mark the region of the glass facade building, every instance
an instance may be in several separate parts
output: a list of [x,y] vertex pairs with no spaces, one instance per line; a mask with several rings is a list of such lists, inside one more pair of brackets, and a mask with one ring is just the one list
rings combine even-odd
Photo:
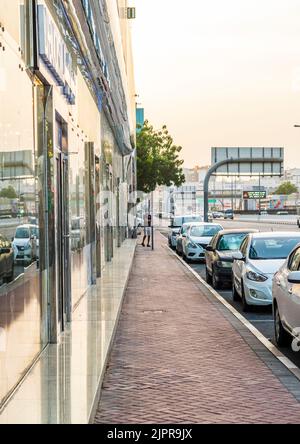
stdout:
[[72,319],[72,315],[89,288],[97,283],[107,262],[113,260],[115,250],[119,248],[128,235],[128,212],[132,202],[130,195],[135,189],[135,97],[129,29],[125,12],[127,2],[114,0],[87,1],[35,0],[0,0],[0,239],[0,407],[44,348],[51,343],[56,343]]

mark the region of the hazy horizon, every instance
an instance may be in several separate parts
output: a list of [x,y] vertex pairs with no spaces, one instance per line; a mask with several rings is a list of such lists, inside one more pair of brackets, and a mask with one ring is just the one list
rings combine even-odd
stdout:
[[156,127],[167,124],[176,144],[183,146],[182,156],[185,161],[185,167],[202,166],[210,163],[210,148],[214,146],[247,146],[284,147],[286,154],[285,167],[300,166],[300,160],[295,163],[300,143],[300,130],[292,127],[300,122],[300,0],[294,0],[220,0],[189,0],[183,4],[180,0],[144,0],[136,3],[137,17],[133,26],[133,37],[136,79],[138,99],[145,109],[145,116]]

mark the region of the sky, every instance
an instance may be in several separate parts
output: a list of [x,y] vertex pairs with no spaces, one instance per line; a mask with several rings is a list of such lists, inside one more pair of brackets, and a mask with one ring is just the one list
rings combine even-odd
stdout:
[[286,147],[286,167],[300,167],[300,129],[294,129],[293,124],[300,124],[300,0],[135,0],[138,15],[133,26],[133,40],[136,78],[137,100],[145,109],[145,117],[157,128],[167,124],[175,143],[183,147],[181,156],[185,159],[185,167],[209,165],[211,148],[217,146],[262,147]]

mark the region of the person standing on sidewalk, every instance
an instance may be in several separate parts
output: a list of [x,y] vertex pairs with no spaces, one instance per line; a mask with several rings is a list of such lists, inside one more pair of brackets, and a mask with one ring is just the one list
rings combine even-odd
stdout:
[[148,237],[148,242],[147,247],[151,247],[151,229],[152,217],[150,213],[145,213],[144,218],[144,235],[143,239],[142,246],[145,247],[145,242]]

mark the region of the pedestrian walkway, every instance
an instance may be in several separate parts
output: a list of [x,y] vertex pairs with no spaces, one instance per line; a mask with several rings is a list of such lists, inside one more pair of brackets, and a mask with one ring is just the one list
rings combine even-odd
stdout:
[[157,233],[155,252],[138,246],[126,294],[112,354],[104,381],[101,398],[95,420],[97,424],[153,423],[300,423],[300,382],[205,288],[175,256],[166,246],[166,240]]

